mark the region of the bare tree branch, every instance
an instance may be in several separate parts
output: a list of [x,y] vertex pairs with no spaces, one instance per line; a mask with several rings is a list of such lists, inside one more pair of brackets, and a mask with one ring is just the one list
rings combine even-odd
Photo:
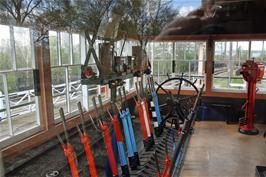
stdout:
[[26,18],[26,16],[27,18],[29,14],[30,15],[34,9],[38,7],[42,1],[43,0],[38,0],[34,6],[30,8],[30,5],[33,0],[31,0],[28,5],[27,8],[26,12],[25,12],[24,16],[21,21],[23,24]]

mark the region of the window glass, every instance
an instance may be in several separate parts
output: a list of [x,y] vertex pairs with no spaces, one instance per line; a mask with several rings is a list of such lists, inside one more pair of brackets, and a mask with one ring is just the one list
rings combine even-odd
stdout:
[[241,75],[236,75],[236,71],[241,68],[241,64],[248,58],[249,54],[249,42],[247,41],[240,41],[242,42],[234,41],[225,41],[221,42],[215,42],[215,50],[214,63],[213,84],[213,88],[216,89],[225,89],[240,90],[244,90],[246,86],[246,85]]
[[61,50],[60,48],[61,56],[61,61],[62,65],[66,65],[70,64],[70,57],[71,59],[70,54],[70,34],[65,32],[61,32],[60,34],[61,44]]
[[69,88],[70,112],[76,111],[77,109],[77,103],[82,101],[82,89],[80,81],[81,71],[81,67],[79,66],[72,66],[70,67],[69,68]]
[[81,64],[80,47],[80,38],[78,37],[81,37],[77,34],[72,34],[72,38],[73,52],[73,64]]
[[33,70],[35,67],[33,62],[34,60],[32,50],[33,50],[31,32],[29,28],[10,26],[0,25],[0,72],[0,137],[0,141],[3,141],[7,138],[12,138],[17,135],[37,127],[41,124],[39,124],[38,108],[36,102],[39,97],[35,97],[34,88]]
[[49,42],[50,56],[50,60],[51,66],[57,66],[59,65],[58,52],[58,43],[57,32],[53,31],[49,31]]
[[[264,41],[216,41],[215,44],[214,68],[213,81],[213,89],[221,89],[235,91],[246,91],[246,81],[244,80],[242,74],[238,75],[237,72],[241,67],[244,62],[249,59],[249,56],[257,60],[262,61],[265,65],[264,58],[265,54],[264,53],[265,46],[264,45]],[[263,80],[257,84],[257,87],[261,93],[266,92],[265,74]]]
[[110,97],[109,92],[109,86],[107,85],[103,85],[105,86],[100,86],[101,96],[103,101],[107,101]]
[[12,69],[13,64],[12,61],[11,53],[10,40],[10,30],[9,26],[0,25],[0,58],[0,71],[3,70],[8,70]]
[[61,106],[67,113],[67,106],[66,99],[67,101],[66,88],[66,71],[64,67],[59,67],[57,68],[52,68],[52,90],[54,109],[54,117],[55,119],[60,118],[59,111],[58,111]]
[[34,89],[33,76],[32,71],[21,71],[17,72],[7,73],[7,80],[9,96],[9,102],[11,113],[13,132],[15,134],[17,134],[34,127],[38,125],[38,122],[36,118],[36,109],[35,100]]
[[16,60],[16,64],[17,68],[32,68],[32,54],[31,43],[30,38],[31,40],[30,34],[30,30],[27,28],[18,27],[14,27],[14,36],[15,42]]
[[[148,50],[152,51],[147,52],[152,62],[154,78],[158,83],[162,82],[168,78],[167,73],[170,77],[173,74],[179,77],[183,73],[183,77],[187,79],[192,81],[199,80],[204,81],[205,76],[204,65],[206,58],[206,42],[174,42],[176,43],[170,42],[155,42],[149,44]],[[174,69],[175,73],[172,73],[173,64],[175,64]],[[200,84],[201,82],[195,82]],[[175,54],[175,56],[172,55]]]
[[0,74],[0,142],[3,139],[7,138],[9,135],[8,121],[7,117],[6,106],[6,102],[4,93],[4,89],[3,78]]
[[[100,94],[99,90],[97,86],[93,86],[88,88],[88,92],[89,98],[88,96],[89,107],[95,108],[93,107],[92,98]],[[96,103],[98,103],[98,99],[96,99]]]

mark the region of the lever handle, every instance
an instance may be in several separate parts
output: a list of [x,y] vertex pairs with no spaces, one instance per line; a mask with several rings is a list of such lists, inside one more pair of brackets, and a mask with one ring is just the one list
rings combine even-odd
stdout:
[[60,116],[62,120],[62,124],[64,129],[64,132],[67,144],[69,144],[69,136],[67,130],[65,117],[63,108],[60,108],[59,110]]

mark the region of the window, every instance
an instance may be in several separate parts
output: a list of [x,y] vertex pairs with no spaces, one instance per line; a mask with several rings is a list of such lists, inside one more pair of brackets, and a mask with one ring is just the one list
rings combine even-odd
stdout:
[[77,110],[77,102],[82,101],[82,89],[80,81],[81,71],[81,62],[80,55],[81,57],[80,40],[80,34],[73,34],[65,32],[60,32],[50,31],[49,36],[50,54],[52,77],[52,90],[54,109],[54,116],[56,120],[60,118],[58,110],[61,106],[67,115],[71,113],[75,114]]
[[147,52],[151,61],[152,66],[152,70],[154,77],[155,81],[156,81],[159,83],[166,79],[167,78],[167,74],[171,74],[172,73],[172,69],[173,51],[173,43],[171,42],[153,42],[155,43],[151,43],[149,48],[151,52]]
[[[265,50],[264,41],[216,41],[215,44],[214,68],[213,79],[213,89],[227,90],[234,91],[246,91],[246,83],[242,76],[243,75],[237,75],[236,72],[247,59],[253,58],[257,59],[261,61],[265,64],[266,58],[264,52]],[[264,78],[257,86],[259,88],[259,92],[266,92],[266,82]]]
[[0,88],[0,141],[7,139],[12,139],[14,136],[23,134],[25,132],[33,129],[39,127],[40,123],[39,119],[38,98],[35,94],[34,89],[33,69],[35,69],[35,63],[34,50],[31,31],[29,28],[16,27],[0,25]]
[[201,84],[205,79],[204,64],[206,60],[206,42],[174,42],[176,43],[170,42],[153,42],[149,44],[148,50],[148,54],[152,64],[152,69],[155,81],[160,83],[168,78],[167,74],[172,75],[179,76],[183,73],[183,77],[193,82],[197,79],[196,84]]

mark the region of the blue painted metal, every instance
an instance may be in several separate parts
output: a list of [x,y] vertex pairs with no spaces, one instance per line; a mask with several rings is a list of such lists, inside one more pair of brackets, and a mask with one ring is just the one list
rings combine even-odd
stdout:
[[159,126],[162,121],[160,112],[158,100],[158,96],[157,96],[156,92],[153,91],[151,94],[152,94],[152,96],[155,108],[158,125],[159,123]]
[[123,111],[126,116],[127,124],[128,122],[128,127],[130,135],[131,142],[133,151],[134,151],[135,154],[137,151],[138,153],[135,139],[133,127],[132,123],[131,116],[130,112],[128,108],[125,109],[127,110]]
[[132,145],[130,133],[128,124],[127,120],[127,116],[125,112],[126,111],[122,111],[121,113],[120,111],[120,117],[122,121],[123,126],[123,130],[125,138],[127,149],[128,153],[128,157],[133,157],[134,155],[133,147]]
[[[185,156],[186,151],[189,141],[190,137],[189,136],[186,140],[186,141],[184,145],[181,149],[179,154],[177,158],[177,160],[175,164],[175,168],[172,174],[172,177],[173,177],[178,173],[180,173],[180,169]],[[176,147],[176,143],[174,146],[174,150]]]
[[126,166],[127,164],[126,156],[125,155],[125,151],[123,146],[123,142],[117,141],[117,145],[119,153],[120,160],[121,166]]

